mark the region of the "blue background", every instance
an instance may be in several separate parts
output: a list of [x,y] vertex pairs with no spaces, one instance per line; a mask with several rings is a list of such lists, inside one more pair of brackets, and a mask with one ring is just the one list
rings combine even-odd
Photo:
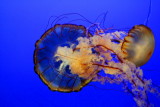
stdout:
[[[121,28],[130,28],[137,24],[144,24],[145,20],[146,20],[149,8],[149,0],[77,0],[26,0],[1,0],[0,5],[0,107],[37,107],[35,106],[44,107],[126,107],[135,106],[134,102],[131,95],[117,90],[121,90],[122,87],[119,85],[112,85],[108,84],[102,85],[98,83],[90,83],[101,88],[95,88],[91,86],[87,86],[83,88],[80,92],[66,93],[54,92],[49,90],[47,86],[42,83],[38,76],[34,71],[33,57],[34,47],[35,42],[39,39],[44,32],[46,28],[48,21],[51,16],[56,16],[61,15],[67,13],[77,13],[81,14],[91,21],[93,21],[97,18],[99,14],[108,11],[105,23],[106,27]],[[152,30],[155,36],[156,44],[155,50],[153,55],[149,62],[143,66],[145,78],[152,79],[155,84],[160,85],[160,18],[160,0],[152,0],[151,14],[149,20],[148,25]],[[160,96],[159,98],[152,94],[148,96],[150,100],[156,107],[160,107]],[[78,21],[74,24],[89,26],[90,24],[83,21]],[[70,15],[68,20],[72,20],[77,19],[82,17]],[[58,22],[60,23],[67,22],[65,18]],[[99,18],[99,22],[101,21],[103,17]],[[52,22],[54,18],[50,21]]]

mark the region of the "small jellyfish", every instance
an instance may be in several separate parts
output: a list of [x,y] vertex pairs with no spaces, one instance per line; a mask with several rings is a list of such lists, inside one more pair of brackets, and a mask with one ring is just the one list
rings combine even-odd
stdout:
[[123,50],[124,54],[126,54],[125,58],[130,61],[134,63],[137,66],[141,66],[145,64],[150,58],[154,50],[154,46],[155,44],[153,34],[151,30],[151,29],[144,25],[135,25],[128,33],[128,34],[124,39],[124,41],[122,47],[122,52]]
[[[36,48],[34,52],[34,56],[35,70],[36,72],[42,80],[51,90],[55,91],[68,92],[79,91],[86,85],[90,82],[98,81],[102,83],[122,83],[124,88],[128,92],[132,95],[134,100],[139,107],[147,107],[151,105],[148,99],[147,93],[150,92],[159,93],[157,88],[152,86],[151,80],[148,80],[143,77],[143,71],[139,67],[147,62],[151,56],[153,52],[154,48],[154,38],[152,33],[150,29],[144,25],[137,25],[132,28],[128,33],[124,31],[102,30],[104,29],[94,30],[97,31],[93,34],[89,33],[89,30],[82,26],[70,24],[63,24],[61,25],[56,25],[43,34],[41,38],[36,43]],[[103,73],[104,75],[100,75]]]

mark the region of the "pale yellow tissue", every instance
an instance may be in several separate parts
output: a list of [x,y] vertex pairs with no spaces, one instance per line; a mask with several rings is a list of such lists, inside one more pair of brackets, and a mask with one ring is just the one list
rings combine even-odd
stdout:
[[57,60],[58,59],[59,61],[61,59],[62,61],[62,58],[64,62],[68,62],[68,59],[73,58],[75,57],[72,56],[71,58],[70,56],[73,52],[73,50],[69,48],[65,47],[58,47],[57,52],[54,57],[58,56]]
[[[71,61],[69,65],[70,65],[71,72],[74,74],[78,74],[80,77],[84,77],[85,78],[89,77],[89,74],[93,73],[95,70],[96,69],[91,62],[92,62],[92,59],[93,61],[95,56],[93,55],[81,55],[83,56],[78,56],[76,61]],[[93,69],[90,69],[91,68]]]
[[123,63],[121,67],[122,71],[125,72],[130,72],[131,70],[129,66],[127,64]]
[[78,75],[83,77],[85,78],[89,77],[89,75],[93,73],[97,67],[96,68],[94,64],[93,66],[93,62],[95,61],[99,61],[101,58],[91,54],[91,51],[86,49],[82,49],[82,51],[80,48],[80,51],[74,51],[73,53],[73,49],[65,47],[58,47],[57,52],[55,55],[56,56],[60,59],[58,60],[62,60],[63,62],[64,63],[69,65],[70,69],[73,74],[78,74]]
[[139,76],[142,77],[143,77],[143,73],[142,68],[141,70],[139,66],[136,71],[137,73],[138,71]]
[[82,48],[90,46],[89,45],[89,39],[88,39],[84,37],[80,37],[77,39],[79,43],[77,46],[77,48]]
[[108,39],[113,39],[113,37],[112,35],[111,37],[112,33],[107,33],[103,36],[106,37]]
[[109,63],[108,61],[108,65],[112,67],[121,69],[122,65],[122,63],[115,63],[114,61],[110,61]]
[[113,75],[121,73],[118,71],[120,70],[112,69],[107,68],[109,69],[104,69],[104,72],[107,74],[112,74]]
[[105,60],[110,61],[112,58],[111,53],[108,52],[103,54],[105,56]]
[[94,36],[90,38],[92,44],[95,46],[99,45],[100,40],[101,42],[101,37],[94,35]]

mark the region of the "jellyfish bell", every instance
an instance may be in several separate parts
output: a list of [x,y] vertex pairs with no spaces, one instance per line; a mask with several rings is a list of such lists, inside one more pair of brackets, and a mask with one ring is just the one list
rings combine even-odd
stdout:
[[[55,26],[51,28],[43,34],[41,38],[37,41],[35,46],[34,57],[35,71],[39,76],[44,83],[53,91],[70,92],[75,91],[79,91],[80,89],[91,81],[91,78],[82,78],[82,76],[79,76],[77,72],[72,72],[69,67],[68,62],[69,64],[69,61],[72,63],[72,67],[72,69],[76,69],[75,68],[74,66],[79,67],[81,67],[80,64],[81,65],[77,58],[76,58],[73,56],[67,56],[67,54],[72,53],[73,53],[73,50],[67,50],[66,51],[67,47],[72,48],[74,47],[73,44],[77,44],[77,43],[76,39],[79,37],[86,37],[87,32],[86,34],[86,29],[84,26],[80,25],[67,24],[59,25],[61,24],[56,24]],[[87,36],[91,36],[91,34],[88,34]],[[73,61],[76,62],[77,60],[77,63],[73,63]],[[61,47],[64,47],[64,49],[61,49]],[[60,60],[60,58],[62,59],[64,60]],[[74,55],[77,53],[75,52],[76,53],[72,55]]]
[[144,25],[136,25],[131,29],[129,30],[128,34],[124,39],[124,41],[122,45],[122,50],[124,54],[125,58],[126,59],[132,62],[137,66],[141,66],[145,64],[150,58],[151,57],[154,50],[155,42],[153,34],[150,28]]

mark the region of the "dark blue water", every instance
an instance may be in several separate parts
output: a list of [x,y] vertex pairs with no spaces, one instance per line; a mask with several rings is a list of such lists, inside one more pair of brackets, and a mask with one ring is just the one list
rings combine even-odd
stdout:
[[[116,91],[115,89],[121,89],[121,86],[115,85],[108,85],[110,84],[102,85],[97,83],[93,84],[108,90],[104,90],[99,88],[96,88],[89,86],[84,87],[80,92],[66,93],[54,92],[49,90],[47,86],[42,83],[38,76],[34,71],[33,54],[35,47],[35,43],[41,36],[45,31],[48,21],[51,16],[56,16],[61,15],[67,13],[77,13],[81,14],[91,21],[94,21],[101,13],[108,12],[105,19],[105,27],[111,27],[120,29],[125,28],[130,28],[137,24],[144,24],[146,20],[148,14],[149,8],[149,0],[83,0],[75,1],[77,0],[22,0],[24,1],[16,0],[1,0],[0,7],[0,61],[1,59],[0,68],[0,107],[128,107],[135,106],[135,102],[133,100],[131,95],[120,91]],[[160,4],[160,0],[152,0],[151,13],[149,18],[148,25],[152,30],[154,34],[156,42],[155,50],[153,55],[149,62],[141,67],[144,71],[144,76],[148,79],[152,79],[153,83],[160,85],[160,10],[159,8]],[[159,98],[154,95],[149,95],[149,99],[156,107],[160,107],[160,96]],[[81,18],[80,16],[70,15],[57,22],[58,23],[62,23]],[[84,21],[76,21],[72,23],[80,25],[85,25],[87,28],[90,24]],[[103,16],[98,19],[97,23],[102,21]],[[48,27],[49,28],[54,18],[52,18],[50,23]]]

